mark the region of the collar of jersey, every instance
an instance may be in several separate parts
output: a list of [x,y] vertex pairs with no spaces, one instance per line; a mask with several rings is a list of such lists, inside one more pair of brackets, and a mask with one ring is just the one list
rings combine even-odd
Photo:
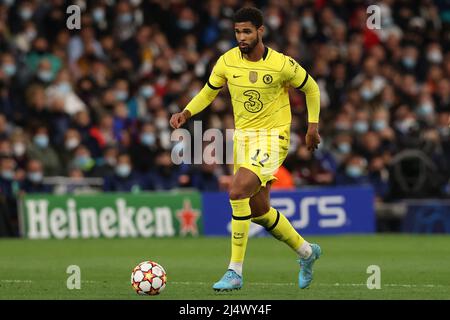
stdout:
[[[262,60],[265,61],[268,55],[269,49],[267,46],[264,46],[265,49],[262,57]],[[261,62],[261,59],[257,61],[251,61],[245,58],[242,52],[241,53],[241,57],[245,62],[252,63],[256,63]]]

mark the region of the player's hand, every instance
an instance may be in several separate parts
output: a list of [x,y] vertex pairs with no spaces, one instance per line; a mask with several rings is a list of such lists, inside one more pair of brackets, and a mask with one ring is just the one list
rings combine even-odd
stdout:
[[190,117],[190,112],[186,110],[185,110],[182,112],[173,114],[170,120],[170,124],[172,128],[177,129],[179,128],[186,123],[186,122]]
[[320,144],[321,140],[320,136],[318,132],[318,124],[313,123],[309,123],[308,130],[305,137],[307,149],[313,152],[317,149],[319,144]]

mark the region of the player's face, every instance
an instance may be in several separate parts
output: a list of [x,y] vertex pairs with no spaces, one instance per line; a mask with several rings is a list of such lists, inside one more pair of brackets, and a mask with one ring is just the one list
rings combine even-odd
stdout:
[[250,53],[256,46],[259,42],[260,38],[260,35],[262,31],[262,26],[258,29],[250,22],[240,22],[235,24],[235,33],[236,39],[238,43],[240,51],[245,54]]

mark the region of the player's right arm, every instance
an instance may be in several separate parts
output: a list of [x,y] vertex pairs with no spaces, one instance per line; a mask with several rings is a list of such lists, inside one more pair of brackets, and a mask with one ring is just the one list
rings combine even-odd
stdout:
[[182,112],[177,113],[172,116],[170,120],[170,124],[172,128],[176,129],[182,126],[189,118],[202,111],[209,105],[210,105],[226,82],[225,71],[225,66],[223,61],[223,57],[220,57],[215,65],[211,74],[207,82],[200,92],[189,102]]
[[307,73],[305,69],[298,64],[295,60],[290,57],[286,56],[287,61],[283,70],[284,74],[289,85],[305,93],[308,113],[308,129],[305,137],[305,141],[308,149],[312,151],[318,148],[321,139],[318,131],[318,127],[320,110],[320,92],[319,87],[314,79]]

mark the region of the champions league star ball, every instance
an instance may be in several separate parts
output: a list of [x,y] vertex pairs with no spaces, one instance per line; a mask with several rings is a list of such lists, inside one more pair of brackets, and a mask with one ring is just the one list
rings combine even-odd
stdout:
[[163,267],[157,263],[152,261],[143,261],[133,269],[131,275],[131,284],[133,288],[138,294],[143,295],[156,295],[163,291],[166,285],[167,278],[166,273]]

